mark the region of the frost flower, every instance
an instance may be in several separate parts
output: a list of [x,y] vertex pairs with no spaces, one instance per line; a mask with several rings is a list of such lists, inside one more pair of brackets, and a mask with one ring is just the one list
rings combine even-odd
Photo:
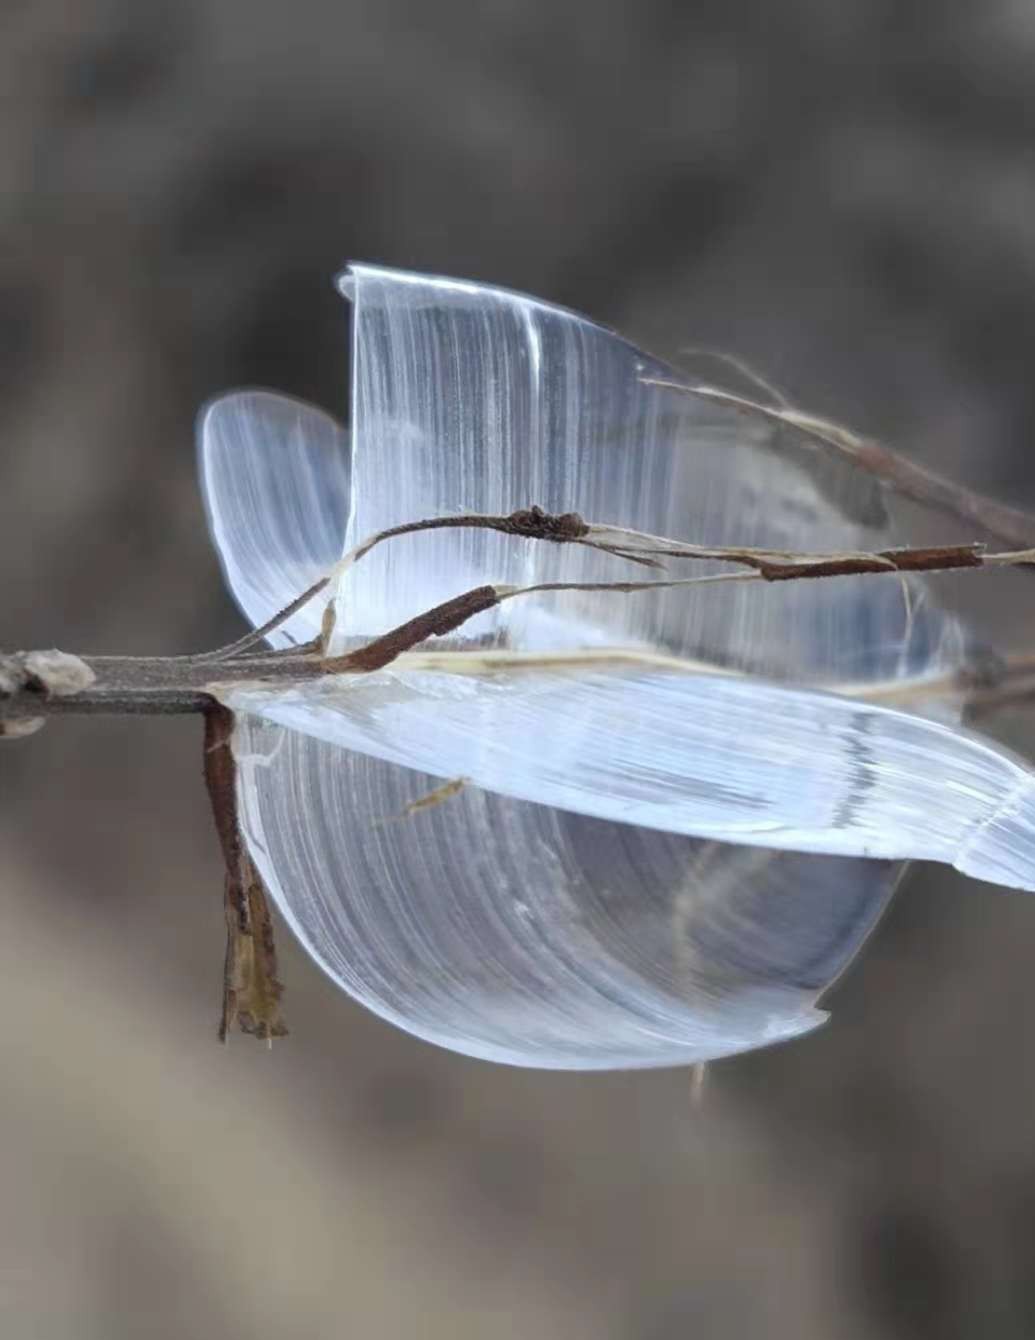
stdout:
[[[711,583],[628,594],[613,590],[546,591],[499,605],[371,672],[213,688],[235,715],[241,827],[251,856],[295,935],[336,983],[378,1014],[421,1037],[470,1055],[522,1065],[581,1070],[694,1063],[808,1032],[824,1017],[815,1002],[859,948],[888,900],[904,859],[937,859],[981,878],[1035,889],[1034,779],[1024,765],[923,702],[924,685],[964,665],[967,641],[958,623],[932,605],[919,579],[892,574],[817,581]],[[665,382],[685,380],[609,331],[565,310],[496,288],[355,265],[340,283],[353,306],[352,427],[346,431],[320,410],[264,391],[235,392],[211,404],[199,423],[201,471],[213,537],[232,591],[253,625],[262,625],[366,538],[400,522],[461,513],[504,514],[530,506],[699,544],[790,551],[880,551],[894,542],[880,487],[845,457],[826,453],[794,426]],[[334,584],[331,654],[357,647],[469,588],[623,581],[629,564],[595,548],[542,543],[479,529],[439,529],[381,543]],[[308,643],[321,634],[322,602],[312,601],[269,635],[276,648]],[[886,706],[907,685],[914,715]]]

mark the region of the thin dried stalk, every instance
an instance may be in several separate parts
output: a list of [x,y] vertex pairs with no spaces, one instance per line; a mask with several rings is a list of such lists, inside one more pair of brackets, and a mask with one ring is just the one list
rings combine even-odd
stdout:
[[235,1025],[242,1031],[271,1043],[274,1037],[286,1036],[288,1030],[279,1013],[283,987],[278,978],[273,924],[263,883],[244,846],[239,830],[236,793],[236,765],[231,746],[235,714],[214,701],[205,711],[204,776],[225,863],[224,899],[227,935],[219,1038],[225,1042]]
[[712,401],[768,421],[793,427],[818,446],[828,448],[848,459],[889,488],[910,499],[937,510],[981,531],[1004,544],[1026,549],[1035,546],[1035,520],[1028,514],[980,494],[911,461],[888,448],[853,433],[841,426],[780,404],[766,405],[722,389],[662,378],[644,377],[643,383]]
[[334,574],[323,577],[259,629],[218,652],[184,657],[156,658],[101,657],[77,658],[95,680],[79,691],[62,695],[28,667],[40,664],[40,652],[0,656],[0,721],[9,722],[68,712],[95,712],[152,714],[206,712],[212,703],[210,684],[263,681],[297,682],[327,674],[368,672],[383,667],[431,637],[452,633],[475,615],[518,596],[557,591],[589,591],[622,594],[722,582],[777,581],[1031,565],[1035,562],[1033,548],[988,554],[979,544],[886,550],[872,553],[805,554],[740,547],[704,547],[616,527],[588,523],[573,512],[556,517],[533,507],[506,517],[468,515],[419,521],[378,534],[353,551],[346,563],[354,563],[379,543],[400,534],[447,527],[485,527],[513,535],[559,543],[587,544],[617,556],[660,566],[662,559],[725,561],[749,570],[643,581],[547,582],[525,586],[485,585],[466,592],[424,612],[364,646],[337,657],[323,657],[315,646],[254,654],[253,645],[330,585]]

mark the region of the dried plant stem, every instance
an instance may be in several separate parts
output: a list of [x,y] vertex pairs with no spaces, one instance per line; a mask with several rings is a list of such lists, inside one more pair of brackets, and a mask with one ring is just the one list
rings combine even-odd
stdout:
[[[26,733],[13,725],[62,713],[181,714],[209,712],[214,701],[209,685],[262,681],[292,683],[329,674],[373,672],[429,639],[453,632],[475,615],[514,598],[542,592],[585,591],[618,594],[726,582],[799,580],[978,568],[1035,564],[1035,549],[988,553],[978,545],[891,549],[873,553],[798,554],[749,548],[695,546],[626,529],[589,524],[572,512],[556,517],[535,508],[505,516],[461,516],[416,522],[381,533],[358,548],[344,561],[350,565],[391,536],[450,526],[486,527],[517,536],[561,543],[589,544],[619,557],[660,564],[661,559],[720,560],[748,569],[697,576],[636,581],[546,582],[525,586],[487,585],[470,590],[423,613],[365,645],[335,657],[324,657],[316,645],[282,651],[254,651],[255,643],[331,584],[332,575],[323,577],[259,630],[216,652],[166,658],[86,657],[40,652],[0,655],[0,728],[8,721],[10,734]],[[996,685],[982,685],[982,694],[996,693]]]
[[235,1024],[244,1032],[269,1042],[288,1033],[279,1011],[283,988],[278,978],[273,926],[265,889],[240,835],[237,810],[236,765],[231,746],[235,714],[213,700],[204,712],[204,775],[215,824],[223,853],[225,870],[224,899],[227,933],[219,1038],[225,1043]]
[[766,405],[715,387],[688,384],[664,378],[644,377],[643,384],[680,392],[722,404],[750,415],[795,428],[808,439],[849,459],[887,487],[912,500],[940,511],[1006,545],[1024,548],[1035,546],[1035,522],[1029,514],[979,494],[913,462],[876,442],[859,436],[840,426],[780,404]]

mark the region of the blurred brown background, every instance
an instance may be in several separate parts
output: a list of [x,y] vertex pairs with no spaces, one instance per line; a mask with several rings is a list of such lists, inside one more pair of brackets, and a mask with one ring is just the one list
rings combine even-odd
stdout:
[[[275,0],[0,0],[0,645],[152,653],[207,647],[240,631],[207,540],[193,472],[192,418],[202,398],[235,384],[269,384],[346,410],[346,314],[329,278],[350,257],[497,281],[588,311],[663,353],[702,343],[745,355],[803,404],[846,420],[991,491],[1035,507],[1031,334],[1035,320],[1035,5],[1030,0],[713,2]],[[484,1336],[614,1340],[1025,1337],[1035,1334],[1035,902],[975,888],[942,871],[914,871],[873,942],[835,994],[832,1024],[805,1042],[715,1066],[703,1111],[693,1111],[682,1072],[588,1077],[509,1071],[442,1053],[392,1030],[339,995],[281,934],[291,1038],[271,1051],[239,1037],[224,1051],[214,1040],[222,949],[221,871],[201,789],[198,722],[65,721],[4,748],[0,763],[0,1329],[5,1338]],[[1022,583],[1011,599],[980,595],[991,631],[1035,642],[1035,590]],[[1015,747],[1035,751],[1035,725],[1019,711],[991,723]]]

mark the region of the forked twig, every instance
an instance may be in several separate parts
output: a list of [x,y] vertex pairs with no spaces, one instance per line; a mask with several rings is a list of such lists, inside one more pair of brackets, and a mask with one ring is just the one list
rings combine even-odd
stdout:
[[[207,688],[214,682],[301,681],[335,673],[362,673],[381,668],[427,639],[452,633],[474,616],[518,596],[562,591],[625,594],[729,582],[780,581],[982,568],[1035,564],[1035,549],[987,554],[980,545],[892,549],[871,553],[801,554],[749,548],[696,546],[620,528],[590,525],[573,513],[557,518],[535,508],[503,518],[478,516],[436,519],[407,524],[403,534],[458,524],[504,529],[509,533],[561,543],[589,543],[622,557],[719,560],[748,569],[697,576],[638,581],[545,582],[522,586],[485,584],[447,600],[355,650],[331,657],[321,655],[314,644],[277,652],[253,653],[256,638],[271,631],[331,583],[331,575],[321,579],[256,632],[213,654],[165,658],[98,657],[76,658],[93,678],[80,692],[59,694],[38,672],[40,652],[0,657],[0,722],[41,718],[58,712],[181,713],[205,711],[212,700]],[[396,532],[399,528],[372,538],[352,554],[351,563]],[[599,543],[595,536],[614,538]]]

